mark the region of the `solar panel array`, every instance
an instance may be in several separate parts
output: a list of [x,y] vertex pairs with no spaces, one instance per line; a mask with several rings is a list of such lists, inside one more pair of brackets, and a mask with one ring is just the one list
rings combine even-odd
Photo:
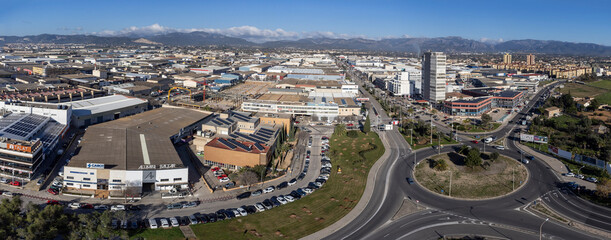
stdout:
[[251,117],[242,115],[240,114],[234,113],[233,116],[234,117],[240,120],[245,121],[250,121],[251,119]]
[[227,141],[247,151],[250,151],[250,148],[247,146],[233,139],[227,139]]
[[257,143],[254,144],[254,145],[259,151],[263,151],[265,149],[261,144]]
[[220,138],[217,140],[226,146],[232,149],[232,150],[236,148],[236,146],[230,143],[225,139],[224,138]]
[[18,136],[24,138],[28,136],[31,133],[39,126],[49,119],[49,117],[46,117],[37,115],[29,114],[8,127],[4,129],[4,132]]
[[47,126],[42,134],[41,138],[41,142],[43,143],[44,148],[47,152],[51,150],[51,145],[59,135],[64,128],[66,126],[57,122],[49,122]]

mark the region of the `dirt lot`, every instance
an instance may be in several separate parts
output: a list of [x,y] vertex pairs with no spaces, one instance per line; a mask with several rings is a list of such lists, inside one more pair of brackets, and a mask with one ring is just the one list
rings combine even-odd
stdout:
[[493,162],[484,157],[484,164],[488,163],[491,165],[485,169],[479,166],[472,169],[464,165],[464,156],[453,152],[451,153],[439,155],[432,158],[434,160],[444,159],[448,165],[448,171],[438,171],[433,168],[431,159],[418,164],[415,177],[420,184],[432,191],[446,195],[449,195],[450,170],[452,175],[451,197],[470,199],[481,199],[504,195],[513,191],[514,186],[512,180],[515,176],[515,187],[516,189],[524,183],[527,176],[527,172],[524,166],[515,160],[502,156],[497,160]]
[[[606,123],[611,124],[611,112],[602,110],[598,110],[594,112],[582,112],[581,114],[585,115],[592,119],[596,119],[604,121]],[[602,116],[599,115],[603,114],[602,115]]]

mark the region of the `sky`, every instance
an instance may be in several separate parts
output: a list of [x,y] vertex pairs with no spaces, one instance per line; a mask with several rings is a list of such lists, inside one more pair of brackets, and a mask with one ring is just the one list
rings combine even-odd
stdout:
[[310,37],[326,37],[339,38],[360,37],[372,39],[407,37],[437,37],[454,36],[494,42],[521,39],[556,40],[562,41],[595,43],[611,46],[611,0],[583,0],[577,1],[555,0],[514,0],[510,1],[492,0],[432,0],[422,1],[350,0],[264,1],[237,1],[231,0],[211,1],[103,0],[1,0],[0,5],[0,36],[20,36],[43,34],[92,34],[105,36],[128,35],[149,35],[176,31],[187,32],[196,30],[214,32],[258,42],[273,40],[289,40]]

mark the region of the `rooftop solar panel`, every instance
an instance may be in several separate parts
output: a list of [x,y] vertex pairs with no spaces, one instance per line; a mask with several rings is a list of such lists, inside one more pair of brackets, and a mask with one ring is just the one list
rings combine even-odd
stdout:
[[232,150],[236,148],[236,146],[230,143],[224,139],[222,138],[220,138],[217,140],[226,146],[232,149]]
[[259,143],[255,143],[254,145],[259,151],[263,151],[265,148],[261,145]]
[[227,139],[228,141],[237,146],[247,151],[250,151],[250,148],[247,146],[233,139]]

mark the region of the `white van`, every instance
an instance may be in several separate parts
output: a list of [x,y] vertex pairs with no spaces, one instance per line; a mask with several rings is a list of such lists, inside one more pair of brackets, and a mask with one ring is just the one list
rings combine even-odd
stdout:
[[149,225],[151,229],[157,229],[158,227],[157,222],[154,218],[150,218],[152,219],[149,219]]
[[494,140],[490,137],[486,138],[484,140],[485,143],[490,143]]

